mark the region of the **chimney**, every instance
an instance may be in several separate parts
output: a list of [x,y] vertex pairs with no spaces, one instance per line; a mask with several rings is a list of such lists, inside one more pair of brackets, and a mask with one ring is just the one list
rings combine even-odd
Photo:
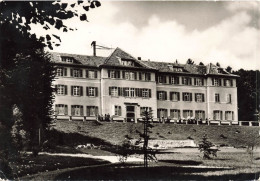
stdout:
[[141,57],[138,57],[138,60],[141,60]]
[[96,56],[96,41],[93,41],[91,44],[91,45],[93,48],[93,56]]

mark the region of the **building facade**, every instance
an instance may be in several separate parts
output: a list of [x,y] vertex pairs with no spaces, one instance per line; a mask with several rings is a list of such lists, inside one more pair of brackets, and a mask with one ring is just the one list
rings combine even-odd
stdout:
[[106,57],[74,55],[75,54],[51,53],[52,60],[56,68],[56,77],[53,83],[56,89],[54,105],[55,114],[57,119],[84,120],[90,120],[95,119],[99,115],[109,115],[112,119],[117,120],[137,121],[141,117],[144,110],[151,110],[154,118],[166,118],[174,120],[196,119],[203,120],[227,121],[238,122],[237,98],[236,75],[231,74],[222,68],[212,64],[207,65],[181,64],[177,62],[173,63],[146,61],[134,57],[117,47],[110,56]]

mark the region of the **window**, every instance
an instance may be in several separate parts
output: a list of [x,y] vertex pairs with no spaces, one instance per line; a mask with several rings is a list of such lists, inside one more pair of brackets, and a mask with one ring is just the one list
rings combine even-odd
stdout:
[[173,119],[180,119],[180,110],[175,109],[171,109],[170,112],[170,117]]
[[67,95],[67,86],[65,85],[55,85],[56,93],[58,95]]
[[129,79],[132,80],[136,80],[136,72],[129,72]]
[[167,118],[168,117],[167,110],[168,109],[157,109],[157,114],[158,118]]
[[214,110],[213,113],[213,119],[216,120],[222,120],[222,111],[218,110]]
[[178,92],[170,92],[170,100],[173,101],[180,101],[180,93]]
[[193,111],[191,110],[183,110],[183,117],[187,119],[189,119],[189,118],[193,117]]
[[71,57],[61,57],[62,62],[73,63],[73,58]]
[[86,87],[86,95],[92,97],[97,97],[98,95],[98,88],[96,87]]
[[201,110],[196,110],[195,113],[195,117],[196,119],[200,119],[205,120],[205,111]]
[[87,114],[86,115],[91,117],[98,116],[98,107],[96,106],[87,106]]
[[118,87],[110,87],[110,92],[109,90],[110,94],[109,95],[116,97],[118,96]]
[[202,78],[194,78],[194,85],[199,86],[203,86],[204,84],[204,79]]
[[134,62],[130,60],[121,60],[121,64],[123,65],[130,66],[134,66]]
[[217,78],[212,78],[212,85],[215,86],[221,86],[221,79]]
[[121,116],[122,115],[121,110],[121,106],[115,105],[114,109],[115,107],[114,112],[115,110],[114,115],[119,116]]
[[192,81],[190,77],[182,77],[182,84],[185,85],[192,85]]
[[167,100],[167,92],[165,91],[157,91],[157,99],[160,100]]
[[74,116],[83,116],[83,106],[79,105],[72,105],[71,108],[71,115]]
[[142,91],[142,97],[145,98],[151,98],[151,89],[141,89]]
[[71,95],[74,96],[83,96],[83,87],[79,86],[71,86]]
[[108,77],[111,78],[120,78],[120,71],[114,70],[108,70]]
[[80,69],[71,69],[71,77],[82,77],[82,70]]
[[68,109],[67,105],[63,104],[56,104],[55,107],[55,114],[58,115],[67,115],[68,113]]
[[224,79],[224,86],[228,87],[232,87],[233,85],[233,83],[232,79]]
[[97,78],[97,71],[93,70],[86,70],[86,78],[95,79]]
[[130,88],[130,95],[129,93],[130,97],[135,97],[135,89],[134,88]]
[[183,101],[192,101],[192,93],[190,93],[184,92],[183,95]]
[[220,96],[217,92],[215,95],[215,102],[218,103],[220,102]]
[[225,111],[225,120],[234,120],[234,112],[232,111]]
[[159,75],[158,78],[158,83],[164,83],[165,85],[166,81],[166,76],[162,75]]
[[67,68],[58,67],[57,69],[56,67],[56,76],[67,76]]
[[124,72],[124,76],[126,76],[123,78],[128,79],[129,79],[129,72]]
[[151,79],[151,74],[146,72],[139,72],[139,80],[148,81],[152,80]]
[[124,96],[126,97],[130,97],[130,89],[128,88],[123,88],[124,90]]
[[195,101],[198,102],[204,102],[204,94],[202,93],[195,93]]
[[171,84],[178,85],[179,83],[179,77],[175,76],[170,76],[169,79],[169,83]]
[[152,111],[151,107],[140,107],[140,115],[141,117],[144,116],[145,111],[148,111],[150,113]]

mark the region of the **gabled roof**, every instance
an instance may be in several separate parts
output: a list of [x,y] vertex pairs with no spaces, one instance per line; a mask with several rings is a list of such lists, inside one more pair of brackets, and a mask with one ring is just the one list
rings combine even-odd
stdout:
[[74,64],[85,65],[94,67],[98,67],[103,64],[104,64],[106,58],[105,57],[95,56],[90,56],[82,55],[72,54],[62,53],[52,52],[50,53],[51,57],[51,61],[55,62],[56,63],[64,63],[60,61],[60,57],[70,57],[74,59],[75,60]]
[[239,77],[238,75],[232,74],[226,71],[225,69],[211,63],[207,65],[207,74],[210,75],[215,75],[230,76]]
[[128,53],[117,47],[112,53],[110,56],[109,55],[105,61],[104,65],[113,66],[115,66],[130,67],[126,65],[123,65],[119,62],[122,60],[132,60],[137,66],[135,67],[148,68],[153,69],[153,68],[148,66],[142,62],[143,61],[138,60]]

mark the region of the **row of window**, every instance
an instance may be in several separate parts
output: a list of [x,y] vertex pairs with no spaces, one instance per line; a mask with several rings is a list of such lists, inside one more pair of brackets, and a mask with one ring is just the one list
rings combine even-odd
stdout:
[[[81,69],[74,68],[70,68],[70,76],[72,77],[81,78],[83,77],[83,70]],[[86,70],[84,71],[85,73],[85,78],[96,79],[97,77],[97,70]],[[62,76],[66,77],[67,75],[67,68],[63,67],[57,67],[56,70],[56,76]]]
[[[157,77],[157,83],[168,84],[181,85],[179,84],[186,85],[203,86],[204,86],[204,83],[205,79],[203,78],[195,78],[187,77],[172,76],[160,75],[158,76]],[[212,78],[212,86],[222,86],[222,79],[218,78]],[[233,86],[233,82],[232,79],[223,79],[223,85],[226,87],[231,87]],[[167,78],[168,76],[169,81],[167,83]],[[181,77],[181,82],[180,80]]]
[[[201,119],[205,120],[205,111],[201,110],[195,110],[195,115],[193,115],[193,110],[183,110],[181,118],[181,110],[177,109],[170,109],[170,118],[175,119],[179,119],[183,118],[187,119],[192,118]],[[58,115],[68,115],[68,106],[64,104],[56,104],[55,107],[55,114]],[[83,116],[84,114],[83,106],[81,105],[71,105],[71,115],[74,116]],[[97,116],[98,114],[98,107],[96,106],[86,106],[86,115],[89,116]],[[214,110],[213,113],[213,120],[223,120],[223,111],[219,110]],[[157,109],[157,116],[160,118],[167,118],[168,116],[168,110],[166,109]],[[122,110],[121,106],[117,105],[114,105],[114,115],[118,116],[122,116]],[[225,120],[234,120],[234,112],[232,111],[225,111]],[[142,117],[143,116],[145,111],[152,111],[151,107],[140,107],[140,117]]]
[[[182,114],[182,118],[181,115],[181,111],[178,109],[170,109],[170,118],[175,119],[179,119],[184,118],[186,119],[193,118],[205,120],[205,111],[201,110],[195,110],[195,115],[193,114],[194,112],[193,110],[183,110]],[[213,120],[223,120],[223,111],[219,110],[214,110],[213,113]],[[168,116],[168,110],[166,109],[157,109],[157,116],[160,118],[167,118]],[[232,111],[225,111],[225,116],[224,120],[234,120],[234,112]]]
[[151,98],[151,89],[141,88],[122,87],[121,87],[111,86],[113,87],[109,87],[109,95],[113,96],[114,97],[122,96],[127,97],[138,97],[147,98]]
[[[56,94],[59,95],[66,95],[68,94],[68,90],[67,85],[55,85]],[[83,96],[83,86],[71,86],[71,95],[74,96]],[[98,87],[86,87],[86,96],[95,97],[99,96],[98,95]]]
[[[68,106],[64,104],[56,104],[55,107],[55,114],[58,115],[68,115]],[[84,115],[83,106],[81,105],[71,105],[71,115],[74,116],[82,116]],[[97,116],[98,114],[98,107],[96,106],[86,106],[86,115],[89,116]]]
[[[144,72],[130,71],[124,71],[126,70],[122,71],[122,79],[131,80],[136,80],[147,81],[151,81],[151,73]],[[113,78],[120,79],[121,77],[121,71],[119,70],[108,70],[108,76],[109,78]]]

